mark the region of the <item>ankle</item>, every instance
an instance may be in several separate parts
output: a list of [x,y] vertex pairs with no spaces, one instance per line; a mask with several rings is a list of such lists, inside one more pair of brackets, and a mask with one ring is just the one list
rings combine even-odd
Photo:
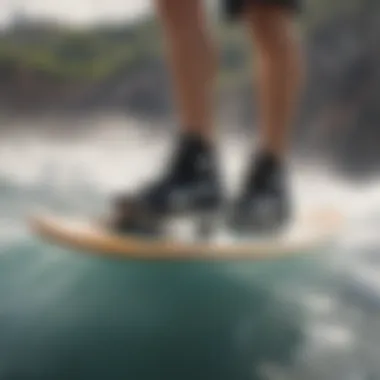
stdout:
[[189,132],[181,132],[179,138],[179,144],[182,151],[188,151],[192,154],[207,154],[212,151],[213,145],[210,140],[210,139],[206,137],[199,133]]
[[262,150],[257,153],[255,159],[255,167],[263,171],[270,172],[271,172],[275,170],[280,169],[284,166],[284,159],[280,156],[270,151],[266,150]]

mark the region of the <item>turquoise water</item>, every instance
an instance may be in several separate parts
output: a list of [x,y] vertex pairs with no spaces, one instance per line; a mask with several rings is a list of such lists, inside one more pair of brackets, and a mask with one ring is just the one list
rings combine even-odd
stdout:
[[[376,281],[380,266],[377,232],[380,220],[377,210],[377,189],[366,189],[366,204],[358,204],[354,194],[326,177],[318,177],[319,187],[323,183],[325,195],[341,200],[353,213],[353,226],[329,250],[315,255],[267,263],[238,262],[228,263],[203,263],[147,262],[112,260],[86,256],[41,242],[29,233],[25,225],[24,213],[37,205],[65,211],[94,212],[103,209],[108,193],[135,180],[120,182],[120,168],[114,166],[124,154],[128,178],[135,163],[128,155],[143,153],[124,149],[120,141],[138,146],[141,138],[135,131],[132,138],[116,138],[111,129],[110,135],[94,141],[87,137],[67,143],[27,139],[10,139],[0,155],[0,330],[0,379],[76,380],[93,379],[171,380],[184,379],[246,380],[251,379],[380,379],[380,325],[379,321],[380,287]],[[142,173],[149,160],[147,153],[139,161],[141,168],[135,176],[136,181],[148,176],[149,170]],[[299,191],[303,194],[310,181],[301,175]],[[147,142],[146,150],[160,144]],[[29,160],[20,158],[21,150]],[[164,144],[157,151],[163,152]]]
[[32,374],[40,379],[58,378],[64,374],[76,379],[91,378],[132,378],[136,379],[161,378],[205,378],[236,379],[255,378],[253,372],[263,359],[284,363],[288,362],[297,346],[302,340],[302,317],[297,315],[297,308],[288,304],[282,305],[273,292],[255,280],[243,281],[239,273],[239,266],[223,265],[113,262],[83,258],[66,252],[47,248],[31,241],[7,250],[2,258],[2,313],[0,319],[2,338],[0,345],[2,378],[28,378]]

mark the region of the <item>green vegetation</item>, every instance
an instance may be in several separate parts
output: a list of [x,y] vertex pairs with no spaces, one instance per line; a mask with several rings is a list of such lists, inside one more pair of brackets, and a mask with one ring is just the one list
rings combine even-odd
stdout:
[[45,25],[37,23],[26,25],[21,25],[3,34],[0,39],[0,66],[16,73],[21,69],[41,74],[50,78],[89,81],[96,81],[108,76],[120,68],[133,66],[156,53],[157,37],[151,22],[143,22],[136,27],[132,26],[125,26],[109,28],[105,27],[91,30],[76,30],[64,29],[58,25],[51,24]]

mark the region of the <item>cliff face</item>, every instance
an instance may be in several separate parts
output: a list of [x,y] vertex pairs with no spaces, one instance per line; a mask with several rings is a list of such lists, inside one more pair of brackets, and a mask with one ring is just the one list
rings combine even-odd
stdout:
[[378,147],[380,136],[379,126],[380,118],[379,100],[380,92],[380,4],[374,1],[363,1],[362,8],[358,11],[345,15],[320,27],[314,35],[310,38],[308,47],[309,67],[309,81],[302,116],[303,139],[299,139],[306,148],[321,152],[334,161],[340,169],[352,175],[361,177],[373,171],[377,172],[380,159],[380,151]]

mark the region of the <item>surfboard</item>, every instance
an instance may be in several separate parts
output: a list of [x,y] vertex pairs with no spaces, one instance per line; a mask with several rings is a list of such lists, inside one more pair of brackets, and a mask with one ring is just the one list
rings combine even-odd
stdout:
[[175,229],[171,232],[157,238],[151,238],[130,234],[121,235],[106,229],[94,218],[82,216],[66,215],[50,212],[33,212],[28,220],[29,226],[34,234],[44,241],[76,251],[96,255],[127,259],[150,260],[266,260],[290,257],[322,250],[334,241],[343,225],[344,220],[343,214],[336,210],[329,207],[324,209],[318,209],[298,214],[284,231],[275,236],[242,238],[222,229],[217,229],[213,235],[206,240],[195,240],[180,233],[180,228]]

